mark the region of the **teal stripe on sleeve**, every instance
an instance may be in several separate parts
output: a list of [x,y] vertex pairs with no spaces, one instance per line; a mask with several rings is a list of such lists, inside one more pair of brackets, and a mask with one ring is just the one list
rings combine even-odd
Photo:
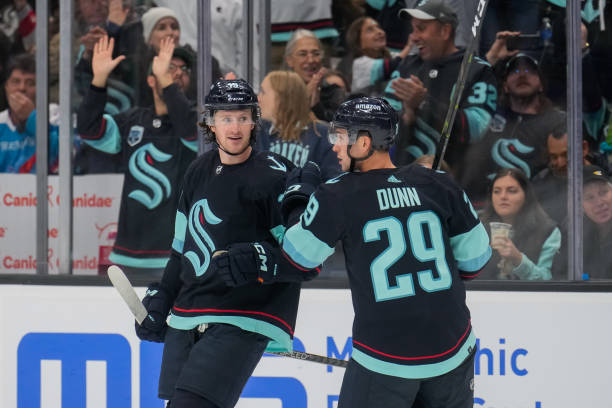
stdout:
[[84,142],[96,149],[109,154],[115,154],[121,151],[121,140],[119,130],[117,125],[113,118],[107,114],[102,115],[106,120],[106,126],[104,135],[100,139],[96,140],[84,140]]
[[181,212],[177,210],[175,220],[175,230],[173,242],[172,247],[175,251],[182,254],[183,253],[183,249],[186,231],[187,225],[187,219],[185,215]]
[[464,110],[465,115],[466,115],[470,133],[470,143],[474,143],[479,141],[483,138],[486,131],[487,130],[491,120],[491,114],[485,110],[481,108],[477,107],[469,107]]
[[260,320],[239,316],[227,316],[205,315],[187,317],[177,316],[171,313],[168,323],[169,326],[180,330],[190,330],[201,324],[212,323],[222,323],[236,326],[246,331],[258,333],[271,339],[265,351],[272,351],[276,352],[283,351],[292,351],[292,341],[289,335],[285,331],[274,325]]
[[491,249],[489,245],[489,237],[483,225],[479,222],[474,228],[468,232],[451,237],[450,242],[454,256],[457,261],[460,270],[468,272],[473,272],[482,268],[491,256]]
[[435,377],[445,374],[453,370],[463,363],[470,354],[470,352],[475,346],[476,338],[472,331],[467,340],[458,352],[452,357],[447,360],[433,364],[415,365],[409,366],[382,361],[368,355],[354,347],[351,357],[362,366],[372,371],[382,374],[403,378],[417,379]]
[[334,249],[320,240],[311,232],[302,228],[301,222],[288,229],[284,237],[282,245],[284,251],[296,262],[305,268],[312,269],[323,263],[323,261],[333,254]]

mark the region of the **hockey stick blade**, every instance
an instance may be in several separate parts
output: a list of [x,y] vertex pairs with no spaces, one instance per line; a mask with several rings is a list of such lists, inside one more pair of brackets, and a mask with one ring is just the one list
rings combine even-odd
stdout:
[[434,160],[432,166],[433,170],[439,170],[443,158],[449,142],[450,135],[459,106],[469,72],[469,68],[474,58],[474,55],[478,47],[480,32],[483,25],[483,21],[489,0],[479,0],[475,12],[474,21],[471,30],[473,36],[466,50],[460,67],[455,90],[451,97],[449,108],[445,117],[440,139],[436,149]]
[[[107,273],[113,285],[132,313],[139,324],[145,319],[148,313],[123,271],[117,265],[113,265],[108,268]],[[271,354],[307,361],[315,362],[340,367],[347,367],[348,361],[297,351],[289,352],[268,352]]]
[[148,314],[146,309],[139,298],[125,274],[118,266],[113,265],[108,268],[107,273],[112,284],[119,294],[134,316],[139,325],[141,324]]

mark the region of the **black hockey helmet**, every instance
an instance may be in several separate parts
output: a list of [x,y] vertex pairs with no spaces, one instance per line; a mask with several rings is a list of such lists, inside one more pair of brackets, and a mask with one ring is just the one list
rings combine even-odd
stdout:
[[256,122],[260,119],[260,113],[257,96],[248,82],[242,79],[236,79],[228,80],[222,79],[215,82],[211,87],[210,91],[205,98],[205,120],[208,125],[213,125],[213,116],[215,111],[222,110],[238,110],[251,108],[253,115],[253,121]]
[[373,97],[360,97],[344,102],[337,110],[330,125],[328,134],[330,143],[335,144],[338,136],[336,130],[339,128],[346,129],[348,134],[348,145],[353,145],[356,141],[360,131],[367,131],[372,140],[372,148],[376,150],[388,150],[393,144],[398,133],[399,120],[396,112],[387,101],[381,98]]

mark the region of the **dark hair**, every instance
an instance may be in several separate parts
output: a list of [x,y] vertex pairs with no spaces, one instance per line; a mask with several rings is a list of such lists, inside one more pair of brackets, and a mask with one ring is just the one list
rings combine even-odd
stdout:
[[36,74],[36,64],[35,57],[28,53],[24,53],[11,57],[7,65],[6,74],[7,79],[11,76],[13,71],[20,70],[26,73],[31,74]]
[[493,207],[492,200],[493,187],[496,181],[502,177],[509,176],[516,180],[523,191],[525,195],[525,201],[515,218],[520,220],[520,224],[516,226],[517,236],[521,236],[523,231],[531,228],[541,222],[545,218],[549,218],[540,205],[530,182],[524,172],[515,168],[502,168],[497,173],[489,185],[487,198],[485,207],[482,215],[482,219],[488,221],[499,221],[500,219]]
[[[367,16],[363,16],[353,21],[347,30],[345,36],[345,41],[348,51],[349,55],[353,58],[357,58],[365,55],[361,47],[361,33],[362,27],[367,20],[370,19],[375,20]],[[377,58],[390,58],[390,53],[386,46],[380,55],[376,56],[371,55],[370,57]]]

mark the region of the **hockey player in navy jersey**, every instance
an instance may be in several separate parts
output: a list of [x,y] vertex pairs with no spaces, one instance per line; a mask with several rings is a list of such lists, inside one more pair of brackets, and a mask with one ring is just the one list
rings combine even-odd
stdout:
[[165,341],[159,385],[159,397],[170,400],[171,408],[234,407],[243,388],[266,348],[273,351],[288,351],[292,349],[292,339],[297,311],[300,283],[277,283],[263,286],[256,282],[232,289],[225,285],[220,275],[212,273],[209,267],[213,252],[233,242],[252,241],[278,248],[283,229],[278,199],[284,190],[286,174],[295,166],[281,156],[268,152],[256,152],[252,148],[259,111],[256,94],[244,80],[220,80],[213,85],[205,100],[205,138],[219,147],[198,157],[187,170],[177,210],[172,254],[160,283],[150,286],[143,301],[150,315],[135,329],[142,340]]
[[[378,98],[359,98],[341,104],[330,126],[330,141],[345,173],[315,188],[318,176],[315,166],[308,165],[292,174],[282,205],[291,226],[285,233],[280,255],[270,248],[266,253],[270,271],[270,259],[279,264],[293,263],[303,271],[308,271],[331,255],[337,241],[342,240],[355,314],[352,337],[353,353],[343,380],[339,401],[340,408],[405,407],[462,408],[473,407],[473,388],[475,343],[463,280],[476,277],[491,256],[488,236],[465,194],[448,175],[417,165],[395,168],[387,152],[397,136],[398,116],[387,102]],[[283,276],[253,268],[248,261],[257,263],[258,256],[248,256],[249,244],[234,244],[224,256],[215,258],[215,264],[231,285],[257,279],[266,283],[312,275],[296,272]]]

